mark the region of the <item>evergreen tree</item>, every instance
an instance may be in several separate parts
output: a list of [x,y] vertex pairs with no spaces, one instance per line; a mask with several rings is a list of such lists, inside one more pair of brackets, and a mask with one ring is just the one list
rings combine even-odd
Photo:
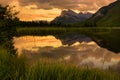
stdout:
[[15,16],[19,13],[15,11],[14,8],[14,7],[7,6],[3,7],[0,5],[0,42],[1,46],[5,47],[8,51],[8,52],[12,54],[16,54],[16,50],[14,49],[13,42],[13,36],[15,36],[16,30],[16,24],[18,21],[19,19]]

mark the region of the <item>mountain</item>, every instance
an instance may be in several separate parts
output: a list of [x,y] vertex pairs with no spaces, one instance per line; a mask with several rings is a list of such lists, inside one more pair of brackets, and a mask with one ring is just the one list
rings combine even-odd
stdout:
[[[119,0],[117,1],[116,1],[112,3],[107,6],[105,6],[101,8],[94,14],[93,15],[93,16],[84,22],[84,25],[87,27],[91,27],[91,26],[95,27],[95,25],[98,27],[120,27],[120,0]],[[120,52],[120,48],[118,47],[120,47],[119,43],[120,45],[120,39],[119,35],[120,33],[120,29],[116,28],[117,29],[113,28],[115,29],[111,28],[112,29],[108,28],[104,29],[100,28],[97,28],[95,29],[89,33],[85,35],[90,35],[88,36],[92,38],[91,39],[95,41],[98,45],[104,48],[106,48],[117,53]]]
[[118,0],[114,2],[107,6],[105,6],[99,9],[89,20],[90,21],[92,21],[96,23],[98,27],[99,26],[103,26],[107,27],[105,26],[112,27],[118,27],[119,26],[120,28],[120,0]]
[[64,10],[62,11],[60,16],[56,17],[52,22],[53,23],[68,24],[70,24],[84,21],[92,16],[92,14],[90,13],[81,13],[83,12],[77,13],[69,9],[68,10]]

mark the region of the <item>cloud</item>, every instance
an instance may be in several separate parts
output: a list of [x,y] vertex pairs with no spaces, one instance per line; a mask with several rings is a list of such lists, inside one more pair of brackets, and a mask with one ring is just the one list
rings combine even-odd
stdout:
[[89,10],[95,10],[105,5],[107,5],[112,2],[116,0],[19,0],[20,5],[23,6],[34,5],[32,4],[38,5],[36,6],[40,9],[46,9],[46,10],[55,8],[64,9],[71,9],[84,11]]
[[78,12],[81,11],[88,12],[86,11],[95,12],[101,7],[107,5],[110,3],[111,3],[116,0],[0,0],[0,4],[5,5],[9,5],[7,4],[14,5],[15,5],[17,10],[21,12],[19,13],[18,17],[22,20],[41,20],[41,19],[45,20],[49,20],[49,21],[53,20],[56,16],[60,15],[61,10],[66,9],[72,9]]
[[33,9],[43,9],[47,10],[55,8],[62,9],[72,9],[77,10],[84,11],[88,10],[87,11],[89,10],[94,11],[105,5],[107,5],[112,2],[116,0],[0,0],[0,4],[4,5],[8,5],[9,4],[13,1],[18,1],[20,5],[20,6],[24,6],[35,5],[38,7],[34,8],[30,8]]
[[13,0],[0,0],[0,4],[2,5],[6,5],[10,4]]
[[33,8],[33,6],[28,6],[26,7],[22,8],[24,7],[20,8],[20,11],[19,16],[21,20],[25,20],[29,21],[34,20],[46,20],[50,21],[54,19],[56,16],[60,15],[60,12],[62,12],[58,9],[53,9],[47,10],[41,9],[29,9],[32,7]]

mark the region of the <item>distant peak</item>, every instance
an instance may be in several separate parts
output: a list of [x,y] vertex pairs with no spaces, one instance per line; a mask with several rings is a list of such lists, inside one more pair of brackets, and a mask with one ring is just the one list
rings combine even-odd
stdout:
[[79,12],[79,14],[83,14],[83,12]]
[[72,16],[72,14],[76,15],[77,13],[70,9],[66,9],[68,10],[63,10],[61,13],[61,15],[67,15],[71,14]]
[[67,11],[71,12],[75,12],[73,10],[69,9],[67,9]]
[[93,13],[87,12],[79,12],[79,14],[91,14]]
[[91,17],[91,14],[84,14],[82,11],[80,14],[73,11],[74,10],[68,9],[67,10],[63,10],[61,13],[61,15],[55,18],[52,22],[55,23],[68,24],[76,23],[84,21],[90,17]]

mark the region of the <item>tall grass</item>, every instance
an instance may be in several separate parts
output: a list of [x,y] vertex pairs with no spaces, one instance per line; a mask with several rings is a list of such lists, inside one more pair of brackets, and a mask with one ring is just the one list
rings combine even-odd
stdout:
[[12,54],[7,53],[7,50],[3,48],[0,48],[0,80],[20,80],[25,78],[26,68],[25,58],[23,57],[18,57]]
[[27,80],[119,80],[120,78],[120,76],[117,74],[113,73],[109,71],[105,71],[97,69],[81,68],[80,68],[73,66],[68,65],[70,66],[68,66],[64,64],[43,64],[39,63],[39,64],[32,66],[29,70],[27,74]]
[[7,53],[5,49],[0,49],[0,80],[120,80],[120,78],[119,74],[111,71],[95,69],[91,69],[86,67],[82,68],[71,65],[64,64],[60,63],[54,63],[47,61],[45,62],[40,60],[40,61],[34,64],[28,66],[26,61],[25,57],[17,57]]

